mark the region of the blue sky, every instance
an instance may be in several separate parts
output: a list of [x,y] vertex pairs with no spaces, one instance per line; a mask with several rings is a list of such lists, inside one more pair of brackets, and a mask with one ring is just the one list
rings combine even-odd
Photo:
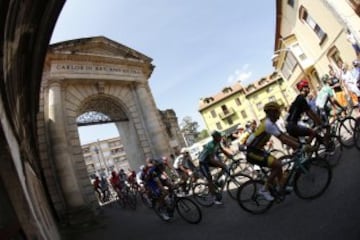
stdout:
[[[55,27],[51,43],[80,38],[97,36],[101,35],[134,49],[152,58],[155,68],[149,82],[157,107],[162,110],[169,109],[174,109],[180,122],[185,116],[189,116],[200,125],[200,131],[205,126],[198,109],[200,98],[210,96],[215,94],[240,79],[245,85],[271,73],[274,69],[271,64],[271,59],[274,49],[275,27],[275,1],[262,0],[264,1],[214,0],[105,0],[101,1],[95,0],[67,0]],[[119,136],[113,125],[100,125],[79,129],[81,142],[85,143],[110,137]]]

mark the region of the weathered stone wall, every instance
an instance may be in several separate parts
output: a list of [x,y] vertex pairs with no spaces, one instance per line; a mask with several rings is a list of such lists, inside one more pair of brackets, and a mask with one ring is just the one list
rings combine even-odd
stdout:
[[49,195],[43,183],[44,176],[40,166],[37,141],[37,114],[39,103],[39,94],[43,62],[49,40],[57,18],[65,1],[43,1],[39,0],[29,1],[12,1],[0,1],[0,27],[1,31],[0,44],[1,67],[0,72],[0,118],[1,122],[0,147],[1,152],[0,167],[0,179],[7,190],[8,195],[18,219],[21,230],[28,239],[59,239],[59,236],[52,209],[49,203]]

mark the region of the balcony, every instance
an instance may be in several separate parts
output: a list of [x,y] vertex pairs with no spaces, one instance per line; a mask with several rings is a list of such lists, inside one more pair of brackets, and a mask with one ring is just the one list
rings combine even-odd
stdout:
[[219,113],[219,117],[222,119],[225,119],[233,115],[234,113],[235,115],[235,111],[231,108],[229,109],[223,110],[223,112]]

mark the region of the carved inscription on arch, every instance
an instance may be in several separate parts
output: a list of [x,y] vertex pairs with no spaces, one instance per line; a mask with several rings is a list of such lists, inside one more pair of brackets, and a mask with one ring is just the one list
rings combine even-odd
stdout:
[[123,76],[142,77],[143,74],[140,68],[126,66],[112,65],[98,64],[100,65],[81,63],[52,63],[51,66],[51,75],[68,74],[80,74],[103,75],[109,75]]

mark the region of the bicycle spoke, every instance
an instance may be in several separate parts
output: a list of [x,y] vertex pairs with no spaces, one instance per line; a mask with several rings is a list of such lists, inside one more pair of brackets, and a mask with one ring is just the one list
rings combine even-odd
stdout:
[[343,147],[338,136],[331,136],[331,138],[329,144],[326,146],[321,144],[317,152],[319,157],[322,158],[326,159],[329,164],[331,167],[335,167],[339,162],[341,158],[343,151]]
[[318,197],[322,195],[328,187],[330,183],[332,176],[331,169],[329,165],[325,160],[321,159],[316,159],[314,158],[305,164],[304,168],[300,168],[299,172],[297,174],[295,181],[294,190],[298,197],[305,199],[313,199]]
[[248,212],[255,214],[260,214],[265,212],[272,206],[273,202],[271,201],[266,200],[262,195],[258,194],[258,190],[264,185],[264,182],[259,180],[250,180],[246,182],[238,189],[237,196],[237,201],[241,208]]
[[178,213],[183,219],[189,223],[194,224],[196,224],[200,222],[202,218],[202,214],[200,209],[191,199],[185,198],[179,198],[176,203],[176,209]]
[[357,122],[355,118],[351,117],[347,117],[342,120],[338,129],[338,134],[340,137],[340,141],[343,146],[349,148],[354,146],[355,144],[354,137],[356,130],[357,126]]
[[193,192],[194,198],[196,201],[198,203],[203,206],[208,207],[212,206],[214,203],[214,198],[212,194],[210,194],[209,189],[207,185],[207,183],[197,183],[194,187]]
[[253,179],[248,175],[246,175],[242,173],[238,173],[233,175],[232,175],[227,182],[226,189],[229,195],[232,199],[236,200],[236,196],[237,190],[243,183],[251,179]]

